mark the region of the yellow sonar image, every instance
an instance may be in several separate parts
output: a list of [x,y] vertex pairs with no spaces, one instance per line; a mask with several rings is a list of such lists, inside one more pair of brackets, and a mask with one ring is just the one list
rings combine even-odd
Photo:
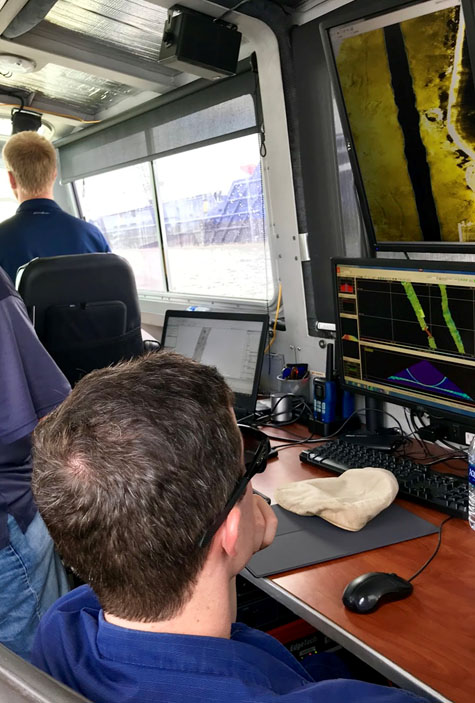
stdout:
[[460,242],[475,241],[475,95],[464,20],[459,1],[427,2],[374,19],[331,29],[330,34],[342,94],[368,205],[377,242]]

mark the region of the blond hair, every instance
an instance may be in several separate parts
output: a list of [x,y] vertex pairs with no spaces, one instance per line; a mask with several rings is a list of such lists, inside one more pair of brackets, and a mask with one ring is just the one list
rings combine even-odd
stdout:
[[57,171],[55,149],[49,141],[35,132],[31,131],[22,131],[10,137],[3,148],[2,155],[5,166],[14,176],[20,188],[30,195],[36,195],[52,185]]

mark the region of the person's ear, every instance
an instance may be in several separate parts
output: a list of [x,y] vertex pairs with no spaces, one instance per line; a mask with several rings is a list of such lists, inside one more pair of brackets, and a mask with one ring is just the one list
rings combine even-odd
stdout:
[[17,188],[17,183],[13,173],[10,171],[8,171],[8,175],[11,188],[14,190],[18,189]]
[[239,534],[239,529],[242,513],[239,505],[233,507],[218,532],[221,546],[229,557],[233,557],[237,556],[237,545]]

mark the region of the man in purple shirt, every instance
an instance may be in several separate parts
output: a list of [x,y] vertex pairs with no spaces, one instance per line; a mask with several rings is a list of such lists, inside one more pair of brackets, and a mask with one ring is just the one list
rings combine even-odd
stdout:
[[7,275],[0,268],[0,576],[2,585],[0,591],[0,642],[27,659],[40,617],[58,597],[68,591],[65,574],[46,528],[36,509],[31,491],[31,449],[30,434],[40,419],[59,404],[68,394],[70,389],[68,382],[39,341],[28,317],[23,301],[13,288]]
[[43,618],[34,644],[32,662],[96,703],[224,703],[279,702],[284,703],[423,703],[419,697],[407,692],[344,679],[316,680],[278,641],[266,634],[235,623],[235,578],[254,552],[270,543],[276,530],[275,514],[261,498],[252,494],[250,477],[264,468],[269,444],[264,434],[246,427],[239,432],[232,410],[232,394],[217,370],[172,353],[159,353],[89,374],[76,385],[69,398],[40,424],[34,433],[35,457],[33,488],[40,511],[64,558],[87,583],[59,600]]

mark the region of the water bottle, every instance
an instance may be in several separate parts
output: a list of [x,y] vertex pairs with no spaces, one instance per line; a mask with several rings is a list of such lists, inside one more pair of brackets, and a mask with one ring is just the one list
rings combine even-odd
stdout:
[[475,530],[475,435],[471,442],[468,452],[468,478],[469,484],[468,488],[469,494],[469,510],[468,508],[469,522],[471,528]]

